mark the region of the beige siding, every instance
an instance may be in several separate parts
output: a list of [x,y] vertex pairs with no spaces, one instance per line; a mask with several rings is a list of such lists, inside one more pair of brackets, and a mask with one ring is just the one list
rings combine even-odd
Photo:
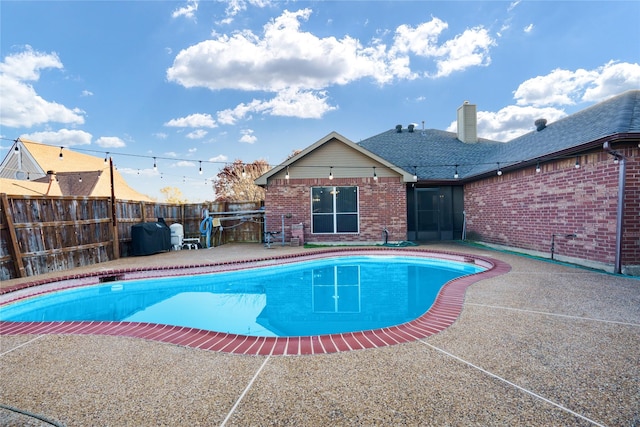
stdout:
[[[329,176],[330,168],[335,178],[373,177],[373,166],[378,177],[398,177],[399,174],[378,162],[337,140],[333,140],[324,144],[305,156],[298,160],[292,165],[289,168],[290,179],[325,178]],[[284,179],[286,174],[286,168],[270,177],[270,179]]]

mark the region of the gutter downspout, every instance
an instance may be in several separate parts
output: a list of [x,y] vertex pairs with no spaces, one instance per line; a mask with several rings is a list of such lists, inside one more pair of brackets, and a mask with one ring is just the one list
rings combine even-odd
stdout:
[[603,150],[614,157],[619,163],[618,192],[617,217],[616,220],[616,247],[614,273],[621,274],[621,259],[622,237],[622,233],[624,213],[625,181],[626,171],[626,161],[625,156],[611,148],[609,141],[603,143]]

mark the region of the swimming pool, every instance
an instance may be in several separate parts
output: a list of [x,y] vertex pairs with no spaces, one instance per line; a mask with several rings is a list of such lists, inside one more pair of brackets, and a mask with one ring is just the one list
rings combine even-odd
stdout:
[[256,267],[275,267],[299,262],[351,255],[413,256],[428,259],[434,259],[479,266],[486,270],[473,274],[469,274],[449,281],[440,290],[435,301],[426,313],[411,321],[385,328],[347,333],[289,337],[252,336],[209,331],[197,328],[142,322],[116,321],[62,321],[42,322],[0,321],[0,335],[103,335],[143,339],[210,351],[249,355],[313,355],[380,347],[413,341],[439,333],[455,322],[462,310],[466,289],[475,282],[504,274],[510,270],[510,266],[502,261],[484,256],[430,250],[426,248],[388,248],[351,247],[347,248],[324,248],[300,251],[290,254],[274,254],[270,252],[264,256],[254,256],[243,254],[223,260],[205,260],[212,256],[203,250],[201,258],[186,262],[177,257],[176,262],[161,265],[143,260],[141,264],[132,267],[108,268],[99,265],[89,270],[28,281],[0,289],[0,312],[10,304],[54,291],[104,284],[120,285],[111,282],[115,280],[124,280],[123,287],[129,280],[160,278],[171,276],[183,278],[193,275],[243,270]]
[[466,263],[406,256],[369,255],[337,257],[229,272],[189,276],[120,281],[53,292],[3,306],[0,312],[0,320],[28,322],[78,321],[141,322],[172,325],[249,336],[291,337],[353,332],[383,328],[408,322],[420,316],[430,308],[440,289],[447,282],[458,277],[483,271],[482,267]]

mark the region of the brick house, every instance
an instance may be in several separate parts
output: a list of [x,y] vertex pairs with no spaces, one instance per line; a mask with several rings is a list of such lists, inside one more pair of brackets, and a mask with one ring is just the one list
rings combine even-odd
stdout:
[[535,130],[505,143],[477,138],[476,106],[465,102],[458,110],[458,133],[401,125],[355,144],[335,131],[257,179],[256,183],[267,188],[265,203],[268,230],[279,230],[285,225],[285,239],[290,238],[292,227],[303,230],[302,239],[307,242],[351,242],[412,241],[417,242],[466,239],[498,247],[626,274],[640,274],[640,90],[632,90],[552,123],[537,119]]

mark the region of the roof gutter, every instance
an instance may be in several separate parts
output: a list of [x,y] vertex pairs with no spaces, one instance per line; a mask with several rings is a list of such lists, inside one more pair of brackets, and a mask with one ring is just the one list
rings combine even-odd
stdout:
[[625,182],[626,170],[626,158],[620,153],[612,149],[609,141],[605,141],[603,145],[603,150],[609,154],[612,155],[619,165],[618,188],[618,196],[616,220],[616,245],[615,258],[614,273],[620,274],[622,269],[621,260],[622,238],[622,233],[624,213]]

